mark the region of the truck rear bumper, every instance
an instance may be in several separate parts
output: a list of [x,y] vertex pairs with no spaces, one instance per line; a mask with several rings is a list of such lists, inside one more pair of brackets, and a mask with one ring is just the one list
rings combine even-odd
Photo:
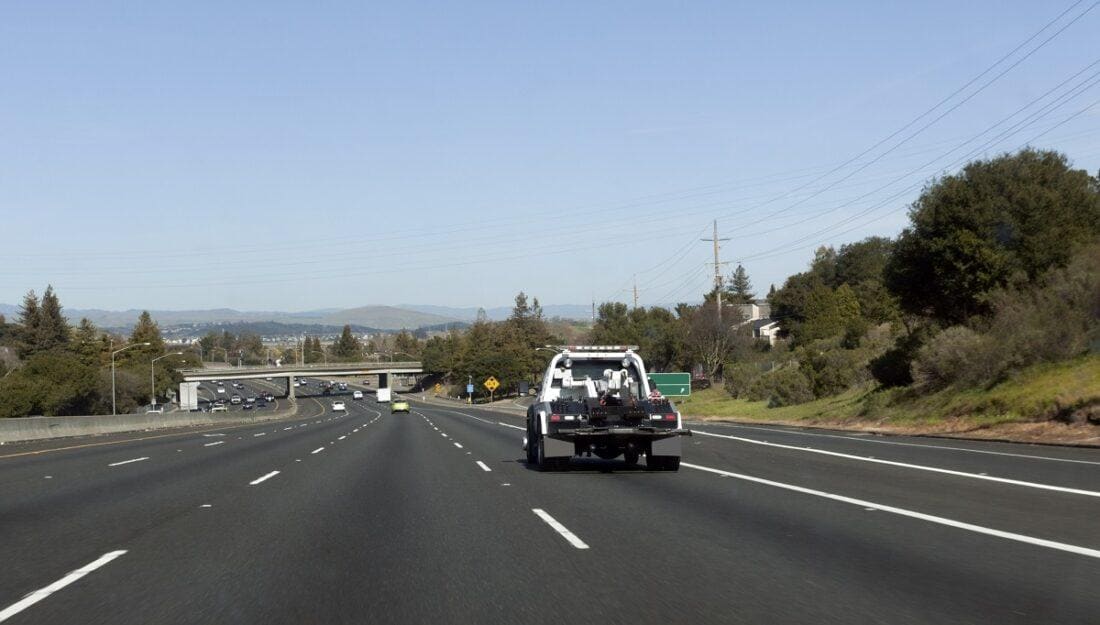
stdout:
[[609,428],[590,431],[570,431],[553,433],[544,437],[544,445],[545,455],[549,457],[571,456],[588,451],[595,446],[626,447],[631,446],[656,456],[680,456],[682,447],[680,437],[692,435],[691,431],[686,429],[668,430],[658,430],[627,428]]

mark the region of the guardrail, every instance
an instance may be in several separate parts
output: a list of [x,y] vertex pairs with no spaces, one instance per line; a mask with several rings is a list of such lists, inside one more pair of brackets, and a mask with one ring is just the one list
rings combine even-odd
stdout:
[[297,413],[297,404],[291,404],[289,408],[245,416],[240,413],[175,412],[159,414],[134,414],[83,416],[0,418],[0,443],[7,443],[55,438],[96,435],[184,427],[229,425],[259,422],[291,417]]

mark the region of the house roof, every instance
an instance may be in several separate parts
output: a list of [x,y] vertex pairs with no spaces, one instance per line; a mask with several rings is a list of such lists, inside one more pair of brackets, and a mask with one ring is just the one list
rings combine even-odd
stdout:
[[752,327],[754,331],[758,331],[762,329],[771,327],[778,324],[778,320],[768,318],[752,320]]

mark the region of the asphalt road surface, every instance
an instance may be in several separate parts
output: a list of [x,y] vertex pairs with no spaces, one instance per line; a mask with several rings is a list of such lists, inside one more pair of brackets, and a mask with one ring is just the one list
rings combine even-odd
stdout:
[[0,448],[0,621],[15,623],[262,623],[474,622],[483,623],[1095,623],[1100,621],[1100,452],[1096,450],[855,435],[758,427],[696,424],[679,473],[647,473],[616,461],[580,460],[564,473],[539,473],[522,462],[522,418],[498,412],[414,402],[412,414],[390,415],[387,406],[345,397],[347,413],[332,413],[328,397],[302,398],[295,420],[166,434],[144,433]]

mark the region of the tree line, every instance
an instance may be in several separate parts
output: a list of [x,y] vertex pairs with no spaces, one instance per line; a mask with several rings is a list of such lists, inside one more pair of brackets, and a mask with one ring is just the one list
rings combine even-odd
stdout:
[[[154,397],[161,401],[180,380],[176,368],[198,365],[197,355],[189,353],[162,359],[152,365],[152,359],[165,354],[165,345],[158,326],[147,311],[142,313],[128,337],[102,331],[86,318],[73,327],[65,317],[58,296],[49,285],[40,299],[32,289],[23,299],[17,322],[10,323],[0,316],[0,350],[13,352],[16,358],[4,359],[0,366],[0,417],[86,415],[111,413],[111,356],[114,351],[117,412],[133,412]],[[150,387],[150,368],[154,381]]]

